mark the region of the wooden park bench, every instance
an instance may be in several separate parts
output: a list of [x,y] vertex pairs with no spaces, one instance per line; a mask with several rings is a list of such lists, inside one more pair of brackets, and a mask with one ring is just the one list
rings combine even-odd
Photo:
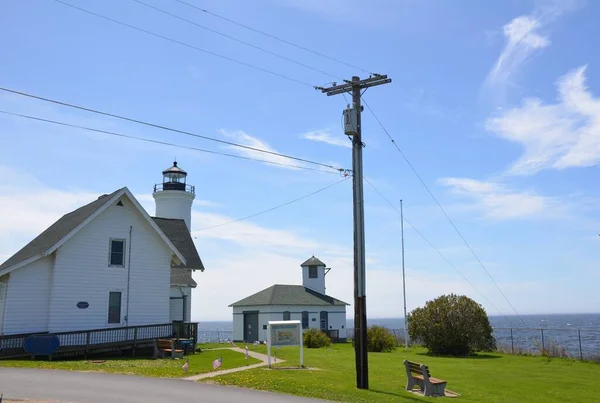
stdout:
[[445,389],[447,381],[431,377],[427,366],[423,364],[420,364],[406,360],[403,361],[406,369],[408,379],[406,389],[411,391],[417,384],[425,396],[445,396]]
[[169,355],[173,358],[183,358],[184,350],[176,349],[174,340],[168,339],[156,339],[154,345],[154,358],[158,357],[163,358]]

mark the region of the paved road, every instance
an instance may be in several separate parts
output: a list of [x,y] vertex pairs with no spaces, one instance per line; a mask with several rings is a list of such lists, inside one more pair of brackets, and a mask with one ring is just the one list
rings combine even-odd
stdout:
[[290,403],[324,402],[319,400],[306,399],[297,397],[243,389],[203,384],[177,379],[162,379],[98,373],[92,373],[46,370],[9,368],[0,368],[0,393],[3,393],[5,398],[24,399],[46,399],[64,402],[89,403],[125,402],[130,403],[162,403],[171,402],[184,403],[188,402],[217,403],[275,403],[279,402]]

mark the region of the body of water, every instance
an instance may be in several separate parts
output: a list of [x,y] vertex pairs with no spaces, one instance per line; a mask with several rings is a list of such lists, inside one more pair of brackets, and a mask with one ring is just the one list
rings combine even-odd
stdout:
[[[564,355],[576,358],[585,358],[600,357],[600,314],[549,314],[547,315],[524,315],[520,317],[514,316],[490,316],[490,321],[498,344],[501,349],[508,352],[539,353],[543,345],[546,350],[553,349],[555,353],[559,350],[560,355]],[[229,321],[220,322],[199,322],[199,342],[210,342],[225,341],[232,338],[233,323]],[[379,325],[392,329],[404,330],[404,318],[374,318],[368,320],[368,325]],[[353,327],[353,321],[348,318],[346,327],[350,331]]]

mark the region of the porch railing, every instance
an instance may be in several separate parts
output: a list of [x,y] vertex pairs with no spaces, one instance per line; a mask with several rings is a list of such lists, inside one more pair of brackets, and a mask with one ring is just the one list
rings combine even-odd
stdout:
[[109,348],[125,350],[131,349],[135,350],[138,345],[147,345],[149,341],[161,338],[186,338],[194,340],[195,345],[197,341],[197,323],[172,322],[172,323],[147,325],[98,329],[52,333],[45,332],[0,336],[0,359],[5,358],[20,357],[29,355],[24,348],[25,340],[30,336],[35,335],[50,334],[56,336],[60,342],[60,348],[53,354],[58,355],[68,352],[72,354],[80,353],[85,355]]

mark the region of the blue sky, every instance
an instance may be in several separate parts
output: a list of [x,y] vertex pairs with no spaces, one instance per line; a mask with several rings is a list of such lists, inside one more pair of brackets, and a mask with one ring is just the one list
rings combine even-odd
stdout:
[[[188,0],[192,4],[393,79],[392,84],[369,89],[364,96],[519,313],[595,312],[600,302],[597,286],[600,251],[599,173],[600,151],[600,62],[594,39],[600,36],[595,16],[600,15],[600,3],[571,1],[450,2],[305,0],[210,1]],[[344,97],[328,97],[306,86],[120,26],[49,0],[7,3],[0,14],[1,86],[228,140],[349,168],[352,154],[340,126]],[[0,261],[8,257],[63,214],[121,186],[128,186],[153,215],[152,185],[161,180],[160,173],[176,157],[197,189],[192,226],[195,230],[252,214],[314,191],[342,179],[338,176],[250,162],[0,116]],[[257,218],[193,233],[207,271],[196,275],[193,315],[196,320],[229,320],[229,304],[274,283],[300,283],[300,263],[314,253],[332,268],[326,286],[329,294],[352,303],[352,203],[350,179],[316,195]],[[363,116],[365,174],[393,204],[404,198],[406,216],[480,291],[476,291],[410,228],[406,227],[407,297],[410,310],[441,294],[455,292],[472,296],[492,314],[512,314],[512,310],[368,111]],[[317,86],[337,79],[273,56],[160,13],[133,1],[96,1],[68,0],[73,5]],[[399,216],[367,185],[365,189],[366,216],[368,313],[372,318],[402,315]],[[254,153],[193,138],[1,93],[0,109],[184,145],[265,158]],[[147,3],[345,79],[365,73],[265,37],[170,0],[142,0]]]

